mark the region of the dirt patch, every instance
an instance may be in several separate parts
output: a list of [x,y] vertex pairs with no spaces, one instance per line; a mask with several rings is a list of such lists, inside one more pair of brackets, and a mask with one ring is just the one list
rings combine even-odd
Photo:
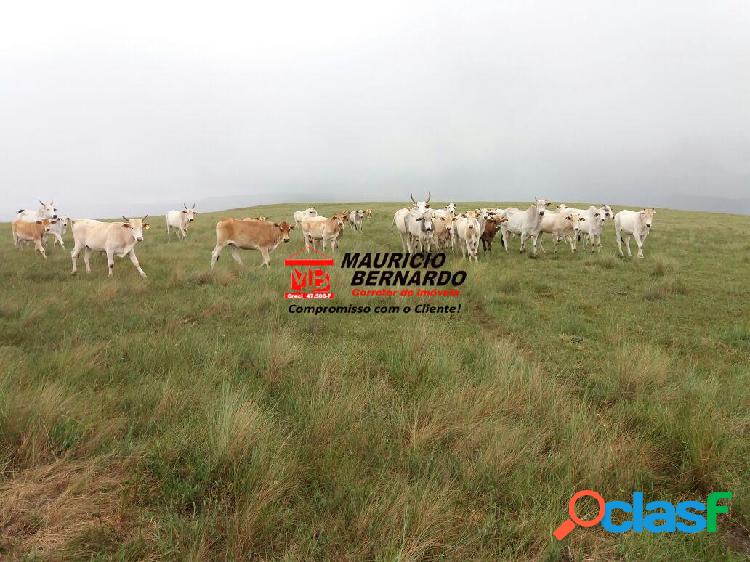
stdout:
[[[71,548],[78,554],[85,554],[81,551],[107,549],[102,541],[116,545],[124,539],[130,526],[125,491],[126,477],[122,468],[94,460],[80,461],[60,460],[47,465],[22,471],[0,484],[0,551],[11,559],[20,558],[31,553],[57,559],[66,552],[76,557]],[[98,537],[98,545],[90,543],[85,537]]]

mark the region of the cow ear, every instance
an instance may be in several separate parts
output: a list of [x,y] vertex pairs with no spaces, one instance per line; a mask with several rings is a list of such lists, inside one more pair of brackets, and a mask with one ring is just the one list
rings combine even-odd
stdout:
[[150,229],[150,224],[146,223],[147,224],[143,224],[143,229],[147,230]]
[[129,222],[127,223],[122,223],[122,226],[126,228],[131,228],[131,226]]
[[275,227],[279,227],[281,226],[277,223],[273,223],[273,224]]
[[42,221],[41,220],[37,220],[36,223],[37,224],[42,224]]
[[187,213],[187,210],[182,210],[181,212],[185,214]]
[[578,220],[581,221],[585,221],[585,218],[581,217],[580,216]]

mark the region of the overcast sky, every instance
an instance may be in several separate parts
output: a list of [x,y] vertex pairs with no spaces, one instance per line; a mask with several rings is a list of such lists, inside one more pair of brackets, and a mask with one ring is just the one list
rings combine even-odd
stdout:
[[280,200],[403,200],[429,189],[438,200],[525,200],[539,195],[555,200],[665,205],[664,201],[709,203],[714,199],[750,199],[750,4],[746,1],[505,1],[239,2],[68,2],[6,2],[0,13],[0,217],[7,219],[18,207],[37,208],[37,198],[52,198],[69,215],[130,212],[134,205],[154,208],[226,196],[247,204]]

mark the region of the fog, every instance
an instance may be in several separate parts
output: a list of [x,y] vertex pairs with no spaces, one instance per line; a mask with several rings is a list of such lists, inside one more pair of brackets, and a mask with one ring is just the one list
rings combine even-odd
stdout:
[[54,199],[62,212],[76,217],[153,213],[194,201],[203,209],[286,201],[405,201],[409,192],[431,191],[435,200],[523,201],[539,195],[556,201],[585,201],[743,212],[750,212],[750,7],[744,1],[580,2],[490,2],[247,2],[243,3],[133,2],[28,2],[6,4],[0,24],[0,218],[7,220],[20,208],[37,208],[37,198]]

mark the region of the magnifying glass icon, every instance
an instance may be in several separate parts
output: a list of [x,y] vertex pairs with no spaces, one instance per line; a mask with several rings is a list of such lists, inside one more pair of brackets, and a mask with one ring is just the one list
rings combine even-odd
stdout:
[[[582,490],[573,495],[569,501],[568,507],[569,519],[567,519],[552,533],[559,542],[564,538],[574,529],[576,525],[583,527],[591,527],[596,525],[601,522],[605,514],[605,502],[602,496],[597,492],[590,490]],[[575,511],[575,505],[578,500],[586,496],[591,497],[595,499],[599,506],[599,512],[593,519],[587,520],[583,520],[578,517]]]

